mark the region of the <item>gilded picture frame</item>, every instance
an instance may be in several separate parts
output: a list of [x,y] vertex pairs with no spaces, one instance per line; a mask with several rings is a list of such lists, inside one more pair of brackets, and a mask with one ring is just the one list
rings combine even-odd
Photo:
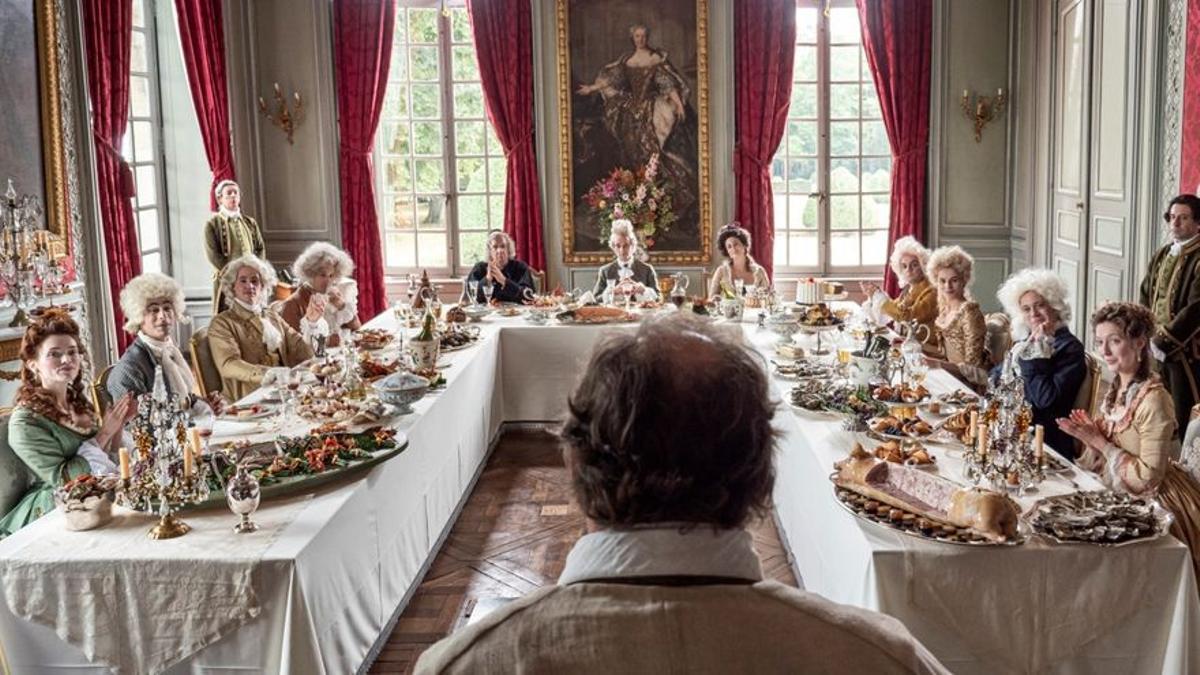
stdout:
[[[605,238],[611,212],[584,199],[618,169],[636,171],[654,165],[659,184],[672,198],[676,220],[645,241],[653,263],[708,264],[712,255],[712,206],[709,140],[708,25],[708,0],[657,0],[653,4],[635,0],[556,0],[556,29],[560,163],[560,191],[564,262],[568,264],[599,264],[613,259]],[[633,223],[640,235],[646,231],[638,222]]]

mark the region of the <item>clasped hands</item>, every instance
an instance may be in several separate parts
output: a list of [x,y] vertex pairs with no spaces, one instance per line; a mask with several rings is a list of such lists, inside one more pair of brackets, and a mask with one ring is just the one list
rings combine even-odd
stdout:
[[1098,421],[1082,410],[1077,409],[1071,411],[1067,417],[1057,419],[1056,423],[1061,430],[1085,444],[1085,445],[1098,451],[1103,449],[1109,442],[1107,437],[1103,432]]

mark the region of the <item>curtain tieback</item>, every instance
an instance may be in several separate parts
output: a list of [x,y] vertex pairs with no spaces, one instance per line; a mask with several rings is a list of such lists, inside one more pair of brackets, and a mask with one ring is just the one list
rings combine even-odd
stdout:
[[894,160],[910,159],[916,156],[925,156],[927,153],[927,147],[923,145],[922,147],[910,149],[893,155]]
[[110,140],[94,133],[94,138],[98,147],[118,163],[118,185],[121,197],[132,200],[136,195],[136,185],[133,174],[132,168]]
[[342,154],[365,156],[369,156],[373,153],[370,148],[364,149],[353,147],[347,144],[342,144],[338,151]]
[[534,136],[533,128],[530,128],[521,136],[508,148],[504,149],[506,159],[509,159],[513,153],[522,148],[525,144],[532,143]]
[[739,146],[735,146],[735,164],[734,169],[735,173],[741,173],[741,161],[744,160],[753,164],[761,171],[765,171],[769,170],[769,165],[752,153],[745,151]]

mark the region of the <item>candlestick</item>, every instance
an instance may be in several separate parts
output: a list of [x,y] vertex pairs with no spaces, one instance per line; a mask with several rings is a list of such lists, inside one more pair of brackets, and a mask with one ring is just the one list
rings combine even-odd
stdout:
[[190,447],[196,458],[199,458],[203,456],[202,445],[199,430],[196,426],[189,429]]
[[182,452],[183,458],[183,474],[186,479],[192,475],[193,462],[193,453],[190,447],[185,447]]
[[120,447],[118,452],[120,469],[120,478],[123,480],[127,480],[131,477],[130,464],[130,454],[127,448],[122,446]]
[[1042,425],[1034,425],[1034,444],[1035,456],[1039,465],[1041,464],[1044,457],[1044,429]]

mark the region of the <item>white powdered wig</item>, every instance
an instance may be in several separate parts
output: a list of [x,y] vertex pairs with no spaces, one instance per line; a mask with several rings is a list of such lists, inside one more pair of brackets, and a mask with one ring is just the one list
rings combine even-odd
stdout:
[[172,302],[177,321],[182,323],[187,321],[183,289],[175,279],[160,273],[148,272],[131,279],[120,292],[120,306],[125,317],[124,330],[128,333],[136,335],[141,327],[147,306],[152,303],[167,300]]
[[958,245],[940,247],[931,253],[925,267],[927,277],[935,286],[938,271],[942,269],[952,269],[963,279],[964,289],[969,289],[972,278],[974,258]]
[[905,236],[895,241],[889,261],[891,269],[898,279],[899,284],[902,288],[908,285],[908,281],[905,277],[900,266],[901,260],[904,256],[912,255],[918,259],[921,269],[926,269],[931,251],[911,236]]
[[258,271],[262,283],[260,291],[260,297],[256,299],[255,305],[261,307],[265,304],[275,291],[277,276],[272,266],[265,261],[252,254],[246,254],[229,262],[222,272],[220,282],[221,291],[229,298],[229,303],[236,296],[233,290],[237,277],[238,271],[244,267],[252,267]]
[[1069,322],[1071,318],[1071,309],[1068,303],[1068,288],[1066,282],[1056,273],[1046,268],[1025,268],[1011,275],[998,290],[997,296],[1012,322],[1014,338],[1022,338],[1029,333],[1029,327],[1025,321],[1020,308],[1020,299],[1028,292],[1033,291],[1042,297],[1058,315],[1059,322]]
[[333,270],[332,275],[335,279],[346,279],[352,277],[355,267],[354,263],[347,253],[327,242],[313,242],[296,258],[291,269],[295,277],[303,282],[310,282],[325,266],[332,266]]

